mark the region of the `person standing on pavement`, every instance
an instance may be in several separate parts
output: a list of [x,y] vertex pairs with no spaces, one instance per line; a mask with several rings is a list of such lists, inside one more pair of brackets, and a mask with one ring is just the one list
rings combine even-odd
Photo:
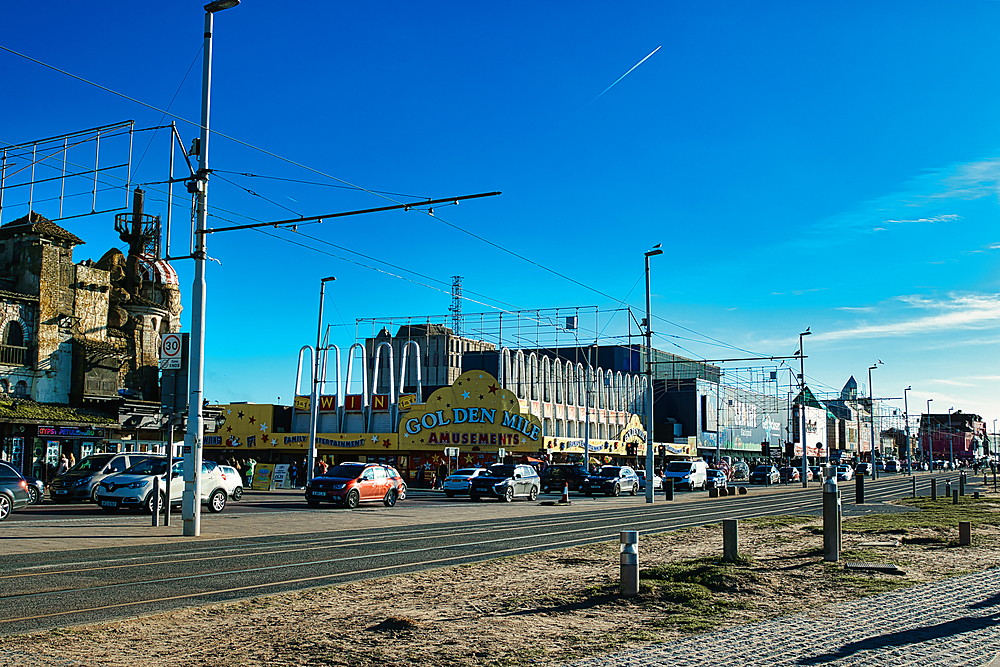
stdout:
[[443,483],[450,473],[449,467],[446,462],[442,462],[438,467],[437,472],[437,479],[438,487],[443,489]]

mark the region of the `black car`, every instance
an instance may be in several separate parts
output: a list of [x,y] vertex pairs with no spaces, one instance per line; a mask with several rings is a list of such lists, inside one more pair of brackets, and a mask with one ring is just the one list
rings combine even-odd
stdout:
[[751,473],[749,479],[750,484],[758,483],[767,485],[770,484],[778,484],[780,481],[780,475],[777,469],[773,466],[757,466]]
[[28,485],[23,476],[8,464],[0,462],[0,521],[6,519],[12,511],[22,509],[27,506],[29,502]]
[[582,491],[584,480],[590,476],[581,464],[556,464],[547,467],[541,476],[541,491],[545,493],[554,492],[560,494],[568,483],[569,490]]
[[532,501],[536,499],[541,487],[541,481],[535,469],[529,465],[517,464],[513,465],[501,464],[494,464],[489,468],[488,472],[473,478],[470,490],[470,496],[473,501],[478,501],[485,497],[493,497],[509,502],[516,497],[526,497]]
[[640,482],[638,476],[632,468],[627,466],[604,466],[595,474],[590,476],[584,481],[583,488],[585,495],[591,495],[598,492],[602,492],[610,496],[619,496],[623,491],[635,496],[640,486]]

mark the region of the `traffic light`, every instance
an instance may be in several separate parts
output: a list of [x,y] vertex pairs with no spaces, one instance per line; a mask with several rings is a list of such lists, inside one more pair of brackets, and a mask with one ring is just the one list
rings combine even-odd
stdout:
[[660,445],[658,448],[658,453],[661,458],[665,457],[666,455],[666,449],[664,445]]

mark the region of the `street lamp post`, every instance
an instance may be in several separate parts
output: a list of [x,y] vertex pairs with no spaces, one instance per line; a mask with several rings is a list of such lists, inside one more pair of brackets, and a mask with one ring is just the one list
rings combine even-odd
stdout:
[[807,327],[805,331],[799,334],[800,342],[799,348],[800,366],[800,395],[801,399],[800,408],[800,412],[802,452],[802,462],[801,481],[803,488],[808,488],[807,469],[806,404],[805,390],[806,386],[804,372],[804,351],[803,342],[804,336],[811,335],[810,327]]
[[949,449],[950,469],[954,470],[955,466],[954,462],[953,443],[953,431],[951,415],[955,407],[950,407],[948,411],[948,418],[949,440]]
[[913,389],[909,386],[904,389],[904,409],[905,429],[905,433],[907,448],[907,458],[908,474],[912,476],[913,472],[912,470],[913,466],[912,454],[910,436],[910,428],[908,414],[907,392]]
[[927,456],[931,469],[933,469],[933,457],[931,435],[931,421],[930,404],[934,399],[927,399],[927,417],[925,429],[926,434]]
[[200,507],[199,494],[204,426],[203,394],[204,370],[206,281],[205,274],[207,256],[205,248],[205,231],[207,227],[208,189],[208,155],[211,82],[213,17],[216,12],[237,6],[240,0],[217,0],[204,6],[205,13],[201,118],[201,130],[199,144],[199,169],[190,184],[196,195],[197,224],[195,236],[194,265],[194,276],[192,293],[191,342],[189,373],[189,416],[183,453],[184,469],[184,487],[182,503],[183,536],[200,536]]
[[649,257],[664,253],[657,243],[651,250],[645,253],[646,318],[646,370],[647,380],[646,413],[646,450],[645,473],[646,478],[645,493],[646,503],[654,503],[653,472],[653,395],[652,386],[653,380],[652,365],[650,276]]
[[[873,479],[878,479],[878,473],[877,464],[875,460],[875,402],[872,384],[871,371],[878,368],[877,362],[868,368],[869,386],[871,409],[871,462]],[[881,446],[878,450],[881,451]]]
[[317,448],[318,405],[320,393],[319,387],[321,372],[321,350],[322,342],[321,338],[323,317],[325,284],[330,281],[335,281],[336,277],[321,278],[321,285],[319,303],[319,312],[316,348],[314,352],[314,363],[313,380],[311,389],[310,410],[310,436],[309,459],[307,464],[306,477],[307,481],[311,481],[314,476],[314,468],[316,464]]

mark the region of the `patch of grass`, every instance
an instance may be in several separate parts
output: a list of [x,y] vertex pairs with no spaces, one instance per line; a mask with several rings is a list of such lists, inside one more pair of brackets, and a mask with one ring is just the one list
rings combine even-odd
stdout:
[[761,528],[780,528],[793,526],[806,523],[814,522],[816,517],[789,515],[754,517],[740,520],[743,522]]
[[900,566],[907,564],[906,562],[891,558],[891,554],[884,552],[880,552],[874,549],[859,548],[840,551],[840,561],[846,561],[868,563],[885,563]]
[[674,613],[668,613],[653,623],[654,627],[667,628],[682,632],[695,634],[710,631],[720,622],[716,619],[712,619],[699,615],[679,611]]
[[934,501],[927,497],[910,498],[899,501],[898,504],[920,510],[916,512],[908,512],[885,514],[870,514],[863,517],[844,519],[843,526],[845,531],[867,533],[894,534],[903,534],[912,529],[932,529],[957,530],[959,521],[970,521],[974,528],[981,525],[1000,526],[1000,501],[990,498],[975,499],[970,496],[962,496],[956,506],[951,499],[940,498]]
[[711,558],[700,558],[646,568],[640,571],[640,580],[649,581],[653,586],[669,582],[698,584],[710,590],[722,592],[737,592],[746,589],[759,582],[759,576],[745,567],[752,564],[752,560],[744,558],[740,564],[730,564]]

